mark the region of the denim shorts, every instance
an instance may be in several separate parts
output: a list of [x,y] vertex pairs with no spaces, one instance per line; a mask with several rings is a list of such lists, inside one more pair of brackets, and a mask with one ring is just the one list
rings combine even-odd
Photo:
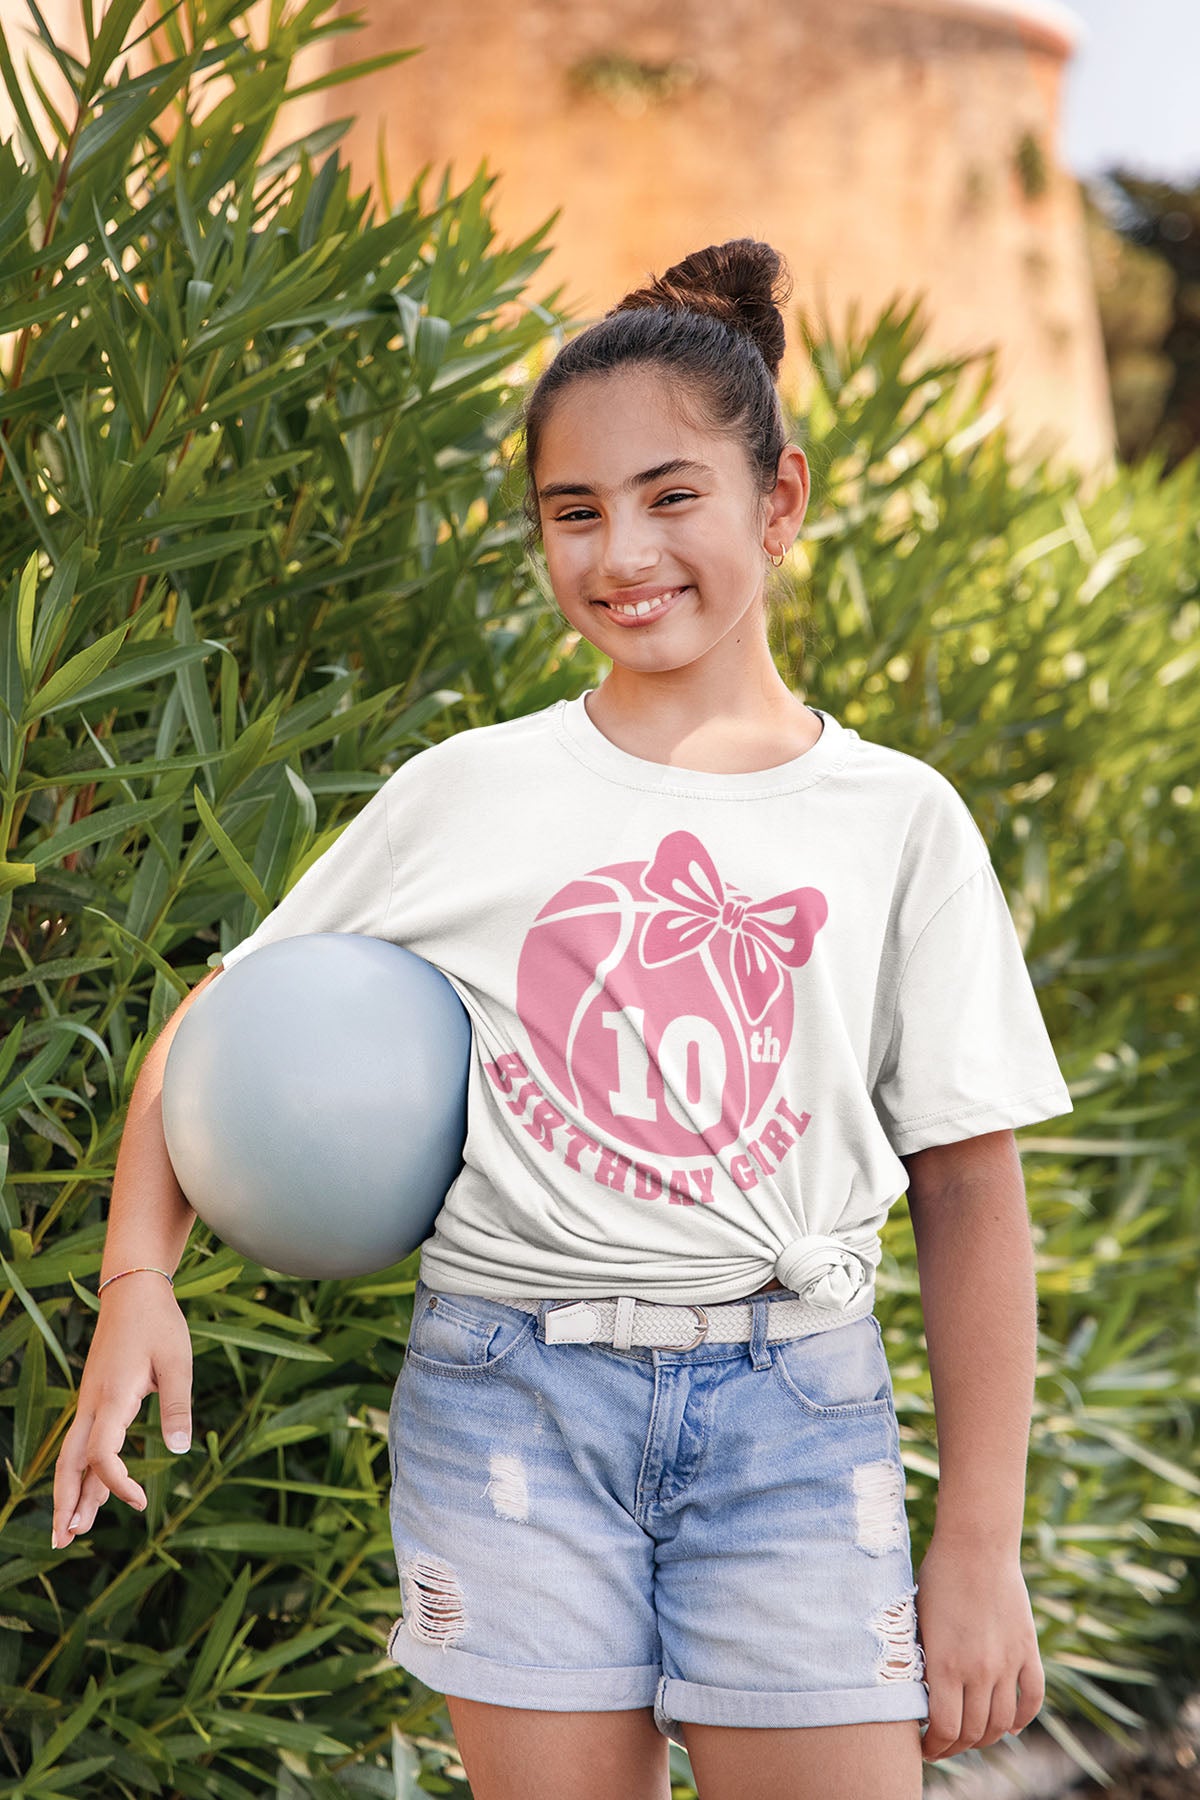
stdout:
[[390,1518],[403,1609],[388,1638],[387,1655],[436,1692],[525,1709],[601,1711],[653,1706],[658,1731],[686,1748],[683,1722],[782,1728],[929,1717],[891,1375],[876,1316],[769,1342],[766,1312],[794,1290],[752,1295],[752,1339],[677,1349],[545,1342],[546,1299],[535,1314],[485,1297],[434,1293],[418,1279],[407,1351],[392,1397],[389,1422]]

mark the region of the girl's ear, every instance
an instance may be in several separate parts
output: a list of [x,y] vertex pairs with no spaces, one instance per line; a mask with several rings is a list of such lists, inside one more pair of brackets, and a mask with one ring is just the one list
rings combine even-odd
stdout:
[[764,539],[769,552],[771,548],[788,549],[799,532],[807,509],[811,486],[809,466],[804,452],[799,446],[788,443],[780,454],[775,487],[767,497]]

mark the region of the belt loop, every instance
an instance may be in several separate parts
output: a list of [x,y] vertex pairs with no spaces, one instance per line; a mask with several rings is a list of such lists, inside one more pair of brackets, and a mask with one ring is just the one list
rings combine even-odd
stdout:
[[556,1303],[552,1298],[539,1298],[536,1311],[537,1315],[536,1335],[542,1342],[546,1342],[545,1333],[545,1320],[548,1309]]
[[767,1338],[769,1319],[769,1302],[763,1295],[750,1295],[749,1300],[752,1312],[752,1322],[749,1349],[752,1366],[757,1370],[771,1367],[771,1354],[767,1346]]
[[612,1343],[614,1348],[627,1352],[632,1346],[632,1336],[635,1310],[637,1302],[634,1296],[623,1295],[617,1297]]

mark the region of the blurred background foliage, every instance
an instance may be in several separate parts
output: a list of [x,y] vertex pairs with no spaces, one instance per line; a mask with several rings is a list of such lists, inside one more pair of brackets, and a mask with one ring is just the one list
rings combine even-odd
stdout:
[[[144,1516],[111,1502],[69,1551],[49,1547],[52,1475],[92,1333],[107,1200],[126,1105],[146,1048],[181,997],[283,894],[402,760],[452,732],[529,712],[596,683],[608,665],[556,615],[537,562],[523,562],[514,422],[523,387],[569,325],[535,286],[551,223],[513,247],[493,241],[486,168],[461,193],[353,194],[329,132],[267,152],[299,48],[348,22],[325,0],[275,6],[256,37],[245,0],[194,0],[164,16],[142,74],[117,65],[136,32],[137,0],[114,0],[82,65],[47,41],[77,100],[44,146],[28,109],[16,144],[0,145],[0,926],[0,1429],[10,1488],[1,1508],[0,1795],[332,1796],[467,1792],[443,1702],[384,1655],[399,1600],[387,1515],[387,1412],[406,1343],[417,1257],[369,1279],[317,1282],[275,1276],[195,1227],[175,1285],[194,1340],[194,1449],[182,1459],[164,1450],[153,1396],[128,1436],[129,1466],[151,1498]],[[1197,1682],[1197,1115],[1197,663],[1200,651],[1197,461],[1151,452],[1087,499],[1043,466],[1015,475],[985,358],[929,364],[919,312],[890,309],[863,331],[802,319],[813,381],[790,405],[815,478],[803,539],[772,585],[771,645],[795,688],[867,736],[933,762],[957,785],[987,836],[1076,1106],[1060,1133],[1020,1132],[1037,1251],[1041,1343],[1023,1555],[1049,1684],[1040,1723],[1088,1767],[1083,1720],[1124,1742],[1143,1719],[1165,1720]],[[911,1235],[902,1202],[887,1223],[879,1299],[901,1423],[915,1561],[932,1531],[937,1452]],[[675,1794],[691,1794],[686,1756],[672,1747]],[[2,51],[3,75],[14,98],[29,84]]]
[[1099,180],[1080,184],[1088,249],[1097,299],[1112,397],[1118,454],[1131,464],[1154,452],[1168,472],[1200,448],[1200,185],[1182,185],[1115,167]]

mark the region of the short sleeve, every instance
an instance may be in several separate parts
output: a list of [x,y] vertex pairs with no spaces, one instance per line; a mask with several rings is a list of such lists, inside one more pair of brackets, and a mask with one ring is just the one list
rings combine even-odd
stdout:
[[375,793],[252,933],[221,957],[221,967],[227,970],[256,949],[290,937],[317,932],[343,932],[385,937],[395,874],[389,834],[390,789],[400,770]]
[[1069,1113],[1074,1109],[1044,1023],[1010,910],[990,859],[955,889],[924,927],[908,955],[898,983],[893,1028],[872,1093],[877,1114],[896,1155]]

